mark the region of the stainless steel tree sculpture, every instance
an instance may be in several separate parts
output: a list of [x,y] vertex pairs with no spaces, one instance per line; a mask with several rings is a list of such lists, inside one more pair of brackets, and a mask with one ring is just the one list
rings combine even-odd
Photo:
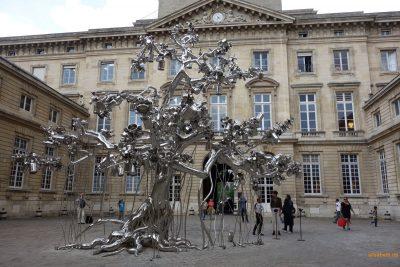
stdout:
[[[145,246],[154,246],[161,251],[178,251],[184,248],[198,248],[186,240],[169,234],[174,212],[170,205],[169,194],[170,180],[175,172],[182,172],[198,177],[202,181],[209,178],[211,167],[216,163],[230,165],[233,174],[235,187],[244,182],[245,177],[250,177],[253,190],[258,190],[258,178],[267,177],[279,184],[285,176],[299,173],[299,165],[293,161],[290,156],[267,154],[256,150],[259,145],[276,143],[280,135],[291,127],[292,121],[288,120],[260,133],[259,129],[262,115],[239,123],[229,118],[224,118],[221,122],[223,129],[220,137],[214,138],[206,102],[196,102],[196,96],[210,90],[215,90],[215,94],[220,94],[222,86],[233,86],[237,80],[261,76],[261,72],[253,67],[244,72],[239,68],[234,58],[227,56],[232,44],[223,39],[215,49],[195,55],[192,48],[199,40],[192,24],[186,26],[176,25],[171,31],[172,48],[164,43],[157,44],[153,36],[147,35],[140,38],[141,50],[131,68],[141,72],[147,62],[157,62],[160,70],[164,68],[165,60],[177,60],[182,65],[170,85],[162,92],[153,87],[149,87],[139,95],[130,92],[112,93],[99,96],[93,94],[94,113],[103,118],[109,115],[113,108],[126,101],[142,118],[144,128],[133,123],[125,129],[118,144],[114,144],[109,141],[111,135],[110,131],[95,132],[87,129],[87,122],[77,118],[73,120],[73,130],[70,134],[63,128],[47,127],[45,131],[48,137],[47,143],[56,146],[67,146],[69,152],[81,157],[71,164],[76,164],[93,155],[85,149],[85,144],[95,141],[101,149],[106,150],[109,154],[95,167],[99,170],[113,169],[119,176],[135,172],[135,168],[143,168],[154,173],[151,192],[143,203],[125,221],[113,219],[99,219],[87,228],[107,222],[112,222],[121,225],[119,230],[113,232],[106,238],[98,238],[89,243],[75,243],[58,248],[98,249],[94,253],[107,253],[111,255],[124,251],[137,255]],[[212,150],[203,170],[195,169],[191,164],[194,158],[185,152],[186,148],[202,140],[208,143]],[[16,157],[30,167],[36,164],[58,166],[54,159],[44,162],[36,157]],[[179,106],[170,106],[169,102],[178,86],[183,88],[182,100]],[[213,243],[202,221],[203,247]],[[187,69],[198,69],[198,78],[193,78],[188,75]],[[199,206],[208,198],[199,200]],[[204,236],[208,237],[208,242],[204,242]]]

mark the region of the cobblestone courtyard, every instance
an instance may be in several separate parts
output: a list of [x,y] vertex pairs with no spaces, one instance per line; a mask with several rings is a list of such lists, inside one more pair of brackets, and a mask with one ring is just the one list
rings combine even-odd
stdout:
[[[379,227],[372,227],[368,220],[354,220],[351,231],[342,231],[328,219],[313,219],[305,218],[304,223],[304,236],[305,242],[298,242],[298,218],[295,222],[295,234],[282,233],[280,240],[274,240],[270,234],[272,228],[269,218],[265,218],[264,229],[263,246],[247,245],[243,247],[233,247],[232,243],[227,243],[227,249],[216,247],[212,249],[200,251],[194,250],[177,253],[159,253],[160,257],[152,260],[154,250],[146,249],[144,253],[137,257],[124,253],[110,257],[104,257],[97,255],[92,255],[92,251],[69,250],[65,251],[56,251],[53,247],[64,244],[63,233],[61,226],[63,221],[59,218],[41,218],[37,219],[13,220],[0,221],[0,266],[7,266],[151,266],[314,266],[400,266],[400,256],[373,258],[368,253],[383,252],[400,253],[400,223],[381,221]],[[188,237],[196,244],[201,244],[200,226],[196,217],[192,216],[188,220]],[[86,235],[86,240],[96,237],[102,236],[104,227],[100,226]],[[226,232],[234,229],[234,217],[226,217]],[[105,230],[108,234],[112,229],[112,225],[107,225]],[[251,235],[249,241],[257,239]]]

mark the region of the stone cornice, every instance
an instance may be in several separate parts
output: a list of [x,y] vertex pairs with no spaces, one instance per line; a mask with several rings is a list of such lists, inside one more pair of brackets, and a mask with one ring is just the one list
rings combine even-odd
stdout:
[[323,83],[307,83],[303,84],[290,84],[291,88],[296,89],[313,88],[321,88],[323,87]]
[[380,99],[389,92],[393,89],[400,85],[400,75],[399,75],[396,77],[391,81],[383,88],[380,90],[375,94],[368,100],[365,103],[363,107],[364,110],[366,110],[370,108],[374,103]]
[[338,88],[351,87],[359,87],[361,84],[361,82],[355,81],[353,82],[330,82],[327,84],[329,88],[330,87]]

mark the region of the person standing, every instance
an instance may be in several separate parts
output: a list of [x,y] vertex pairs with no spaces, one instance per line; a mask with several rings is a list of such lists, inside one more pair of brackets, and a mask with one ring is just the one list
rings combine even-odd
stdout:
[[346,196],[341,204],[341,214],[346,221],[346,225],[344,226],[343,227],[344,230],[350,230],[351,218],[351,212],[355,213],[354,212],[354,210],[353,210],[351,205]]
[[264,209],[261,202],[261,200],[258,196],[257,201],[254,206],[255,213],[256,217],[256,223],[253,229],[253,235],[256,235],[256,231],[258,228],[257,234],[259,235],[263,235],[261,232],[263,224],[263,218],[262,213]]
[[289,229],[290,233],[293,233],[294,218],[293,215],[295,213],[295,209],[291,200],[291,196],[288,194],[285,199],[284,202],[282,210],[284,217],[284,226],[283,231],[287,232],[287,226],[289,226]]
[[372,212],[372,217],[373,221],[372,219],[371,224],[372,224],[376,225],[374,226],[377,227],[378,219],[378,217],[377,206],[374,206],[374,208]]
[[119,211],[119,220],[124,220],[125,204],[125,203],[123,199],[120,199],[118,203]]
[[[280,220],[278,217],[281,215],[282,211],[282,202],[281,198],[278,197],[278,193],[277,191],[273,191],[272,193],[270,206],[271,208],[272,215],[273,229],[274,229],[272,235],[276,235],[275,228],[275,226],[278,230],[280,226],[279,225]],[[278,231],[278,235],[280,235],[281,234],[279,230]]]
[[240,214],[242,218],[242,222],[245,222],[245,219],[247,223],[249,222],[248,218],[247,209],[247,200],[244,196],[242,192],[240,193],[239,194],[239,208]]
[[201,219],[204,220],[205,220],[207,212],[207,209],[208,205],[206,201],[204,201],[201,205]]
[[77,212],[78,224],[85,224],[85,210],[84,210],[86,206],[86,201],[84,197],[84,193],[81,193],[79,197],[76,201],[77,208]]
[[333,223],[335,223],[336,224],[341,215],[341,203],[339,199],[336,199],[336,208],[335,217]]

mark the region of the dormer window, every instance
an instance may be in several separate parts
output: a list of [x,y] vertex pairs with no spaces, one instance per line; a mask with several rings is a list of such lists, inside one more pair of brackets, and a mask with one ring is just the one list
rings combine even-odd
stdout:
[[69,46],[66,48],[66,52],[69,53],[74,53],[75,51],[75,47],[73,46]]
[[341,37],[345,35],[344,32],[344,30],[340,29],[336,30],[334,30],[334,36],[337,37]]
[[106,43],[105,42],[104,47],[106,49],[112,49],[113,47],[112,43],[108,43],[110,42]]
[[380,31],[381,36],[390,36],[391,34],[391,29],[381,29],[381,33]]
[[298,33],[299,38],[305,38],[309,37],[309,32],[307,31],[302,31]]
[[15,50],[11,50],[7,52],[9,53],[6,55],[11,56],[16,56],[16,51]]
[[36,54],[39,55],[44,55],[45,54],[45,50],[43,48],[40,48],[36,49]]

